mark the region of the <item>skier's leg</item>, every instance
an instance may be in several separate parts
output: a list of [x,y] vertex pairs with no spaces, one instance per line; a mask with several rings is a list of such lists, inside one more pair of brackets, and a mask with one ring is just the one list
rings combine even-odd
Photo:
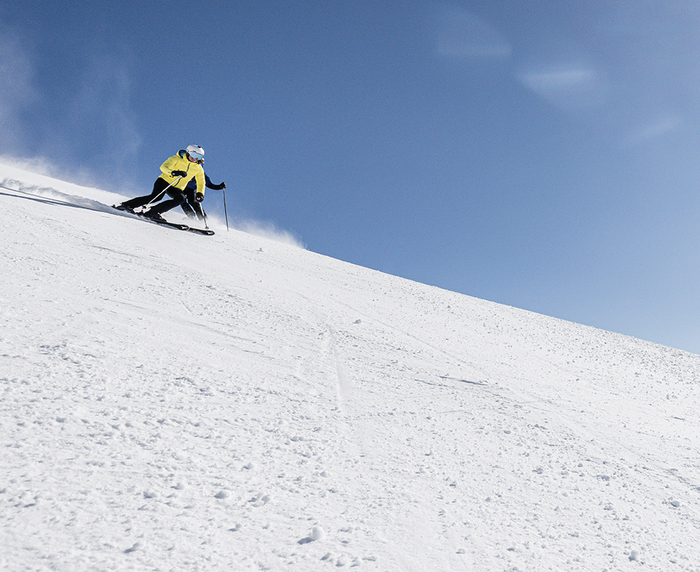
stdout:
[[168,183],[163,179],[159,177],[154,183],[152,194],[146,196],[138,197],[123,202],[120,206],[132,209],[142,206],[157,198],[159,194],[163,192],[164,189],[168,187]]
[[184,212],[187,216],[189,218],[195,218],[195,211],[188,201],[186,201],[181,204],[181,207]]
[[187,186],[185,190],[186,197],[186,201],[181,204],[182,209],[189,218],[195,218],[195,214],[196,210],[195,205],[196,205],[195,198],[195,190]]
[[168,195],[173,198],[162,202],[155,206],[150,208],[147,212],[147,214],[161,214],[169,210],[186,202],[186,197],[183,191],[174,187],[170,187],[167,191]]

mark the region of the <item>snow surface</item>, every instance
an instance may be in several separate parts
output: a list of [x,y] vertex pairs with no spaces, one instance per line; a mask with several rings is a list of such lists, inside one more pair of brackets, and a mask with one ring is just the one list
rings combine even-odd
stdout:
[[0,570],[328,571],[340,568],[385,571],[700,571],[700,356],[419,284],[325,257],[291,245],[216,225],[217,235],[208,237],[161,227],[108,208],[121,197],[0,165],[0,254],[2,261],[0,325]]

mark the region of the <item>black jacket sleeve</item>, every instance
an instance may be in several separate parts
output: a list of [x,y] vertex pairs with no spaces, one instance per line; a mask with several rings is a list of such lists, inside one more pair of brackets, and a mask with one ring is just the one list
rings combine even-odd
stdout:
[[207,176],[205,172],[206,186],[208,188],[210,188],[214,190],[220,190],[224,188],[224,184],[223,182],[219,184],[213,184],[211,180],[208,175]]

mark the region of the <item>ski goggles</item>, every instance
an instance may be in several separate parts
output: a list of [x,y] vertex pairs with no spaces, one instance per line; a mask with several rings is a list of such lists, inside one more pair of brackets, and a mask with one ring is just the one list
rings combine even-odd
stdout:
[[204,161],[203,155],[200,154],[195,152],[188,152],[188,155],[194,159],[197,163],[202,164]]

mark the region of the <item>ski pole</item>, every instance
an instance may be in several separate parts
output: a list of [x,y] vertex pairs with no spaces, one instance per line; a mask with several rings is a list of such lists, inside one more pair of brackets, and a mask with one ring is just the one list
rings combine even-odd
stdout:
[[226,198],[225,188],[221,190],[223,191],[223,198],[225,214],[226,225],[227,231],[229,231],[229,227],[227,211]]

